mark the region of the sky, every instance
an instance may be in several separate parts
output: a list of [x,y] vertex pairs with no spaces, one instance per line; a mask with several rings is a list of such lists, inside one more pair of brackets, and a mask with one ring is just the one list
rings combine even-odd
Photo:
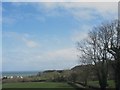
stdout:
[[40,71],[52,69],[69,69],[75,66],[80,64],[79,60],[77,56],[79,53],[76,48],[76,42],[80,41],[87,37],[87,33],[95,26],[97,26],[104,22],[112,20],[117,19],[118,11],[118,6],[117,2],[90,2],[92,3],[84,2],[55,2],[20,2],[2,2],[2,70],[5,71]]

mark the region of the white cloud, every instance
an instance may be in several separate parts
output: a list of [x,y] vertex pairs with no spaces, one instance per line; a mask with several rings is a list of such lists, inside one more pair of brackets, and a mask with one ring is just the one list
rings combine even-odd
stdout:
[[35,58],[32,60],[36,60],[36,62],[43,61],[48,62],[52,62],[56,61],[56,62],[60,60],[60,61],[64,61],[65,63],[68,62],[72,62],[77,60],[77,56],[78,52],[77,52],[76,48],[62,48],[64,49],[59,49],[51,51],[41,52],[43,53],[39,52],[34,54],[32,54],[32,58],[33,57]]
[[52,59],[56,59],[60,58],[64,60],[69,60],[67,61],[71,60],[75,60],[76,58],[76,52],[75,48],[64,48],[66,49],[62,49],[54,51],[47,53],[48,58]]
[[44,7],[44,11],[50,14],[51,13],[55,14],[56,16],[56,13],[59,13],[60,15],[60,12],[55,12],[57,11],[54,9],[59,8],[61,8],[69,12],[69,14],[73,15],[73,17],[79,20],[82,19],[89,19],[87,20],[95,18],[99,15],[106,19],[106,18],[108,19],[113,18],[111,19],[115,19],[117,18],[118,8],[118,3],[116,2],[92,2],[94,3],[90,2],[81,2],[77,3],[73,2],[66,3],[62,3],[56,2],[58,3],[52,2],[51,3],[45,2],[47,3],[43,2],[45,3],[38,3],[35,5],[38,9],[42,6]]
[[38,43],[32,40],[29,40],[24,37],[21,39],[25,42],[26,46],[30,47],[31,48],[35,48],[39,46]]
[[77,42],[83,40],[87,37],[88,32],[92,29],[92,26],[88,25],[84,25],[78,29],[74,30],[71,36],[71,40],[74,42]]
[[[17,70],[34,70],[55,69],[69,69],[75,65],[79,63],[78,62],[76,54],[76,50],[73,48],[62,48],[64,49],[59,49],[54,51],[44,52],[46,53],[36,52],[30,51],[26,49],[24,53],[23,50],[21,50],[13,52],[7,52],[3,53],[3,69],[6,70],[14,70],[12,71]],[[22,68],[21,66],[22,64]]]
[[87,11],[82,10],[79,12],[76,11],[75,13],[73,10],[72,14],[75,19],[80,21],[81,19],[88,20],[94,19],[95,17],[90,14],[92,12],[88,10],[85,10]]
[[59,68],[60,69],[69,68],[69,69],[75,65],[78,64],[78,58],[77,57],[78,53],[76,49],[77,48],[61,48],[63,49],[59,49],[43,53],[39,54],[41,53],[37,54],[35,54],[34,62],[36,63],[40,63],[41,66],[41,63],[45,64],[47,66],[48,64],[49,70],[53,65],[56,69]]
[[[16,3],[11,3],[15,6],[19,6],[18,7],[22,5],[31,5],[37,9],[37,10],[41,12],[41,9],[45,14],[45,16],[54,16],[54,17],[58,16],[62,16],[62,14],[60,11],[58,11],[59,8],[65,10],[65,13],[62,13],[65,14],[67,12],[69,14],[74,18],[79,21],[82,20],[93,20],[100,16],[101,17],[104,19],[111,20],[109,19],[114,19],[118,18],[118,3],[116,2],[78,2],[80,3],[76,2],[47,2],[31,3],[23,2],[25,3],[18,2]],[[28,17],[30,18],[32,17],[36,17],[34,18],[42,22],[43,22],[47,19],[44,17],[40,17],[38,14],[38,16],[34,14],[24,13],[24,15],[16,15],[19,17],[10,16],[12,17],[5,17],[3,18],[3,22],[7,23],[8,24],[14,23],[22,19],[24,20],[25,19]]]
[[36,43],[36,41],[31,39],[30,37],[32,36],[26,33],[22,33],[12,32],[3,32],[3,37],[9,37],[9,39],[16,39],[17,42],[20,42],[25,43],[23,44],[30,48],[35,48],[40,47],[40,43],[39,45],[37,41]]
[[83,40],[87,37],[87,33],[83,32],[77,32],[77,34],[76,32],[72,38],[72,41],[76,42],[79,41]]
[[30,40],[28,41],[26,42],[28,43],[26,43],[28,47],[33,47],[33,48],[38,46],[39,45],[35,42]]
[[[44,47],[43,49],[38,47],[38,42],[36,45],[36,42],[31,39],[31,35],[30,35],[26,33],[18,34],[20,33],[12,32],[7,32],[5,33],[4,31],[3,35],[4,33],[3,37],[8,37],[9,39],[14,38],[19,42],[19,41],[23,41],[26,46],[30,48],[24,48],[21,43],[20,46],[22,47],[21,49],[18,45],[18,48],[16,48],[17,46],[12,50],[7,50],[7,48],[4,50],[3,55],[3,70],[30,70],[53,69],[67,69],[72,67],[77,64],[78,64],[77,53],[77,52],[76,48],[71,48],[73,47],[68,48],[56,49],[56,51],[53,47],[54,50],[48,50],[44,51]],[[23,65],[22,66],[22,67],[19,66]],[[32,48],[34,49],[29,49]],[[35,48],[36,47],[38,48]]]

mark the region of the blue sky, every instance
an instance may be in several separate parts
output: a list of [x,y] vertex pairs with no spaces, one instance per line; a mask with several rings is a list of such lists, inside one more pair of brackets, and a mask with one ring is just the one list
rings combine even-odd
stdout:
[[102,22],[108,20],[112,20],[117,18],[117,3],[64,3],[41,3],[43,2],[36,3],[32,2],[30,3],[26,2],[18,3],[13,2],[11,3],[7,3],[3,2],[2,5],[2,45],[3,52],[2,50],[3,56],[2,63],[3,67],[3,71],[30,71],[37,70],[60,69],[69,69],[74,66],[79,64],[79,61],[77,57],[78,52],[77,52],[75,43],[87,37],[87,32],[93,28],[91,27],[98,25]]

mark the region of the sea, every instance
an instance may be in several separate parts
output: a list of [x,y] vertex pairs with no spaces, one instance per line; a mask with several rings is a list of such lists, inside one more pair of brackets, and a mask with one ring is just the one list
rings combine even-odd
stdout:
[[39,71],[10,71],[12,72],[8,71],[6,72],[2,72],[2,76],[32,76],[37,75]]

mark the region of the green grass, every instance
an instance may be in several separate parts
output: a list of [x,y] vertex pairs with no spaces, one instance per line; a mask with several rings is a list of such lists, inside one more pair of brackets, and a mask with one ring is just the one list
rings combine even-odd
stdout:
[[115,84],[114,80],[109,80],[108,83],[108,87],[111,88],[115,88]]
[[[108,82],[108,88],[115,88],[115,85],[114,80],[110,80],[106,81]],[[89,85],[97,87],[99,87],[99,82],[97,81],[89,81],[88,84]]]
[[[25,82],[23,83],[7,83],[3,84],[3,86],[1,87],[6,88],[74,88],[68,84],[66,83],[49,82]],[[73,89],[73,90],[74,90],[75,89]]]
[[99,87],[99,82],[97,81],[88,81],[88,85],[95,86],[95,87]]
[[0,81],[0,90],[2,89],[2,83]]

